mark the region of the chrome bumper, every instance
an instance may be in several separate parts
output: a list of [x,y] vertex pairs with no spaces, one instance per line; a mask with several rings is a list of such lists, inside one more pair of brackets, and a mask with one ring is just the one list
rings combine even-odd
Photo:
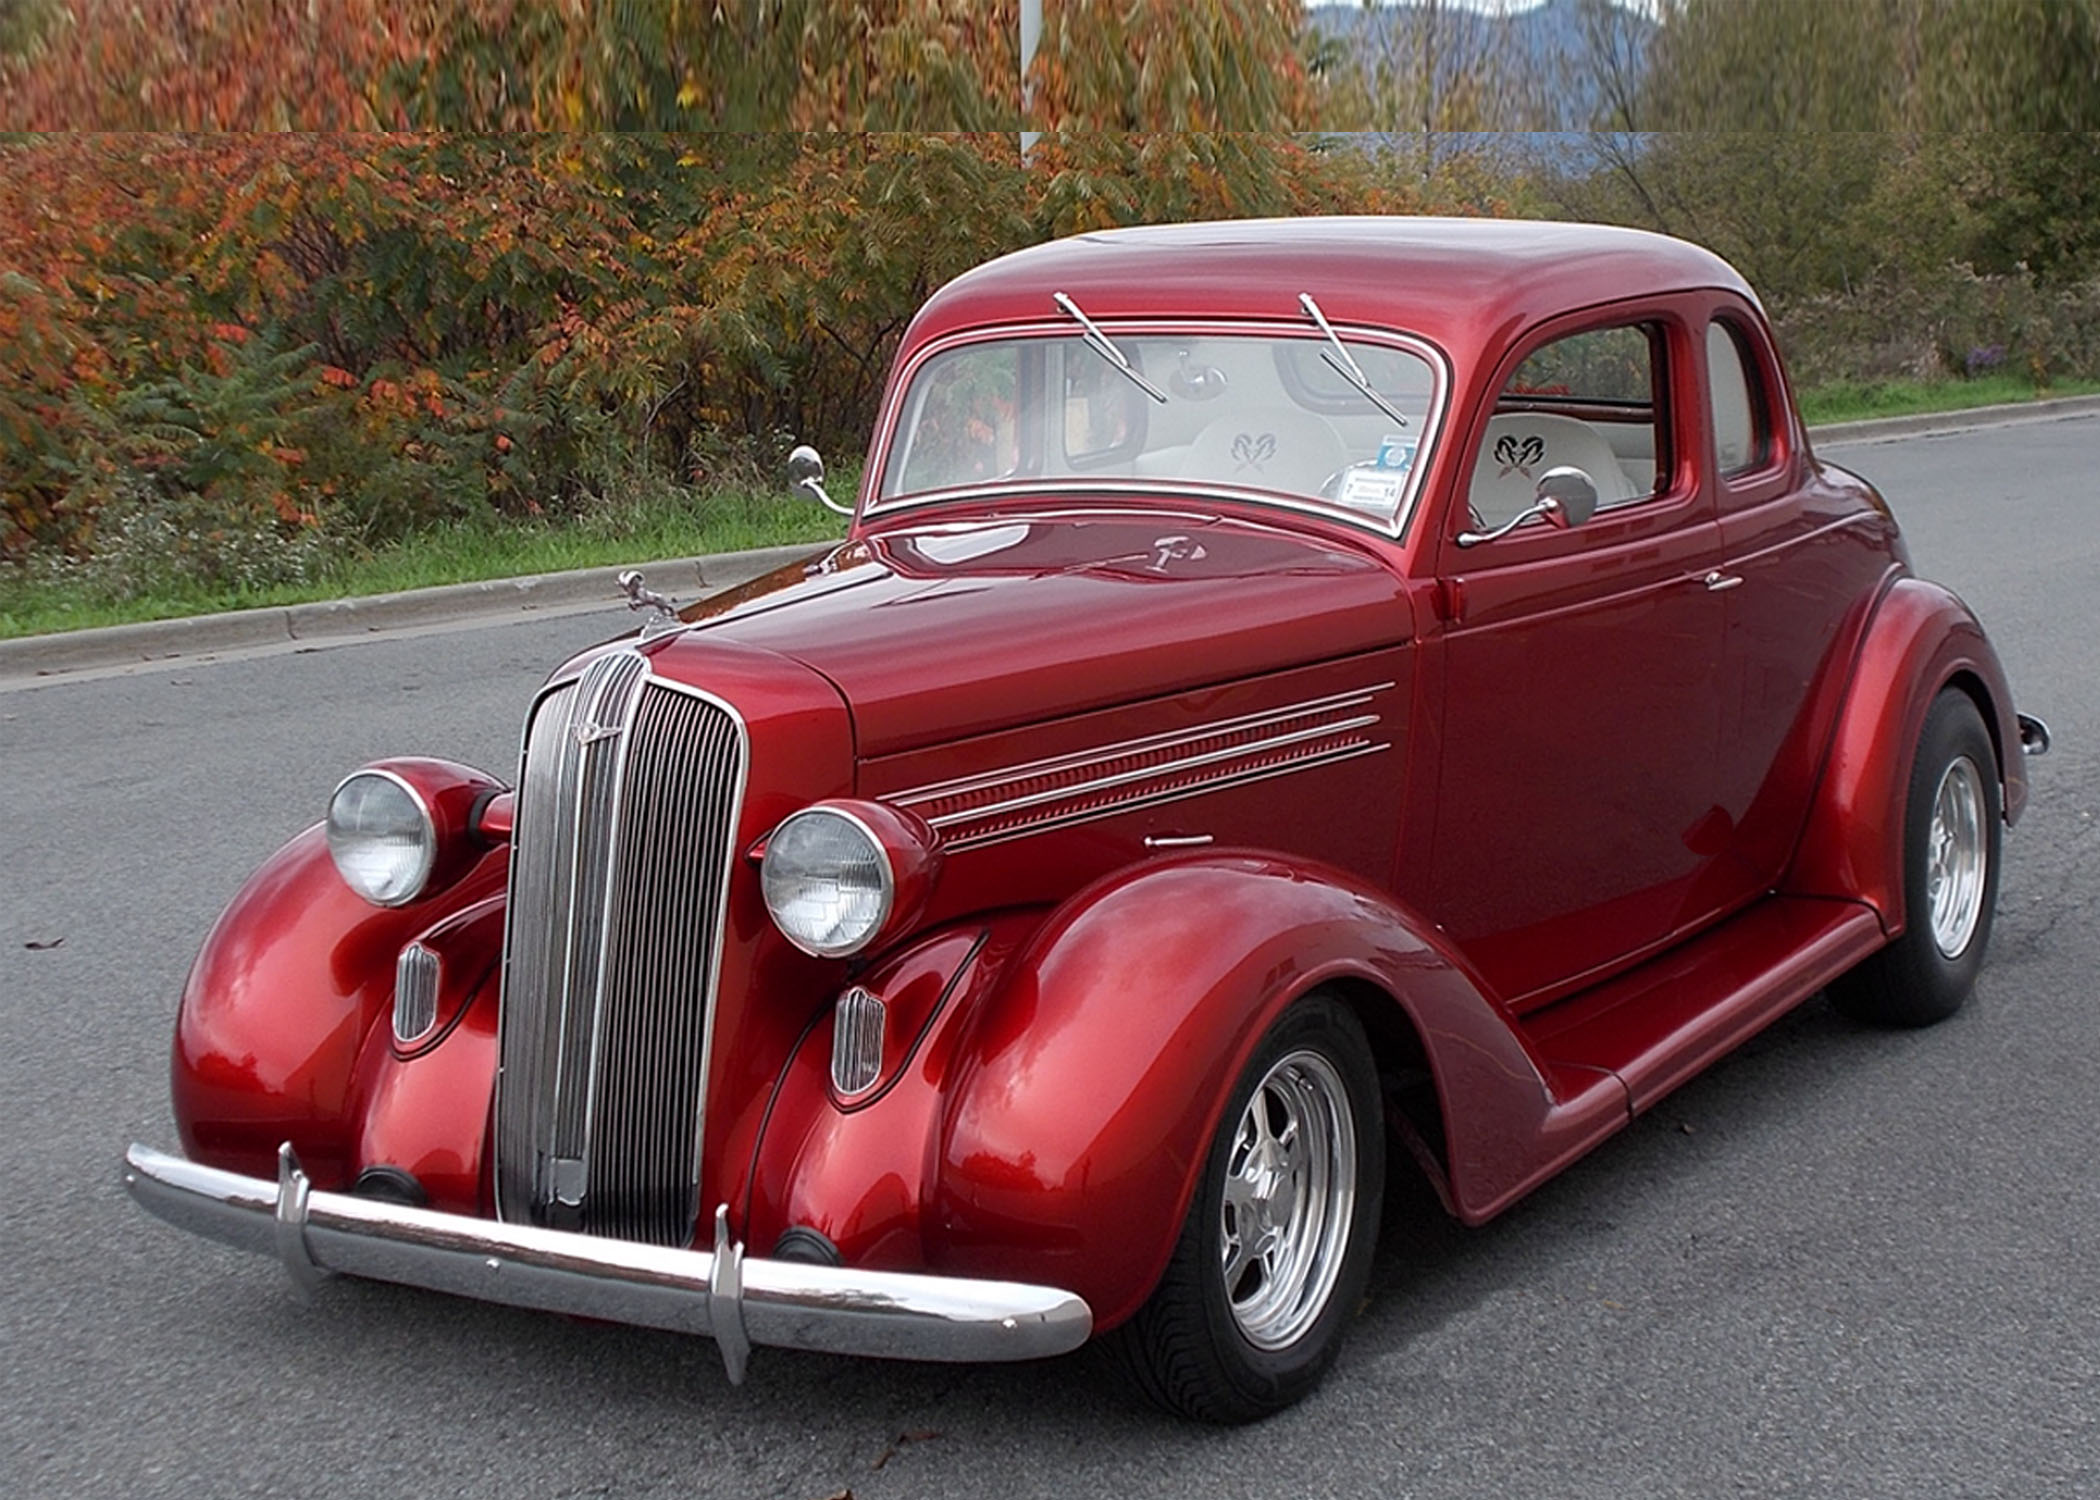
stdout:
[[720,1345],[731,1382],[740,1382],[753,1344],[884,1358],[963,1362],[1011,1361],[1056,1355],[1079,1347],[1092,1331],[1091,1309],[1071,1292],[1025,1284],[843,1268],[747,1257],[728,1234],[726,1205],[716,1211],[713,1251],[675,1249],[456,1215],[312,1189],[289,1144],[280,1148],[277,1182],[217,1170],[135,1144],[126,1152],[125,1185],[142,1208],[179,1227],[245,1250],[277,1255],[303,1291],[333,1271],[506,1304],[708,1336]]

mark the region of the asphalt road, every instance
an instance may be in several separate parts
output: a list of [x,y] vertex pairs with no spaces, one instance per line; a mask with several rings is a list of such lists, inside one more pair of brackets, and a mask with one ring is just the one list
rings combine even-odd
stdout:
[[165,1062],[176,990],[208,922],[255,862],[317,811],[336,775],[371,756],[419,750],[505,768],[528,695],[559,655],[625,626],[619,611],[112,675],[0,693],[0,1496],[860,1496],[2027,1496],[2100,1494],[2100,1206],[2095,1167],[2100,1058],[2100,417],[1824,450],[1884,485],[1905,521],[1918,569],[1964,593],[1996,637],[2022,703],[2058,732],[2009,853],[1993,954],[1971,1007],[1940,1029],[1899,1036],[1854,1028],[1817,999],[1485,1230],[1452,1227],[1420,1190],[1393,1194],[1371,1294],[1333,1380],[1305,1406],[1248,1431],[1198,1430],[1132,1406],[1090,1353],[1023,1369],[900,1367],[760,1350],[744,1388],[728,1387],[711,1344],[337,1282],[302,1307],[278,1267],[186,1237],[134,1210],[118,1187],[117,1156],[129,1139],[172,1145]]

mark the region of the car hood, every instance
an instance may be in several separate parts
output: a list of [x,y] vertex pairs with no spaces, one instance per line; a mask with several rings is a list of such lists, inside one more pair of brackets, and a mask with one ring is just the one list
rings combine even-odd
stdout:
[[1408,603],[1397,578],[1375,558],[1340,543],[1240,521],[1158,512],[1018,516],[885,531],[796,564],[686,609],[689,636],[737,641],[797,659],[833,682],[852,709],[859,756],[871,757],[1392,645],[1412,633]]

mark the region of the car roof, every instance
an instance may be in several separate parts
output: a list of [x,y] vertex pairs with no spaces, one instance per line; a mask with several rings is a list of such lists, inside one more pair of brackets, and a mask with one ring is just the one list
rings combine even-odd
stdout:
[[1739,274],[1712,252],[1667,236],[1611,226],[1520,220],[1395,217],[1308,217],[1157,225],[1084,232],[1004,256],[958,277],[929,299],[907,336],[906,345],[989,324],[1059,318],[1051,293],[1065,291],[1091,318],[1191,317],[1304,319],[1298,294],[1310,293],[1332,321],[1404,328],[1461,355],[1553,314],[1636,295],[1720,288],[1756,300]]

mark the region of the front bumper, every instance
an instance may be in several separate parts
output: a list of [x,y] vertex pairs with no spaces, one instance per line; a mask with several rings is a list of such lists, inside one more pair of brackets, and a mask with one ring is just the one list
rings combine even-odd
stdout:
[[962,1362],[1022,1361],[1071,1351],[1088,1339],[1093,1321],[1085,1300],[1059,1289],[1015,1283],[843,1268],[746,1256],[728,1233],[726,1205],[716,1211],[713,1251],[669,1248],[457,1215],[312,1189],[289,1144],[280,1148],[277,1182],[226,1172],[134,1144],[126,1153],[125,1185],[142,1207],[172,1224],[241,1249],[277,1255],[303,1290],[333,1271],[509,1304],[715,1338],[733,1382],[740,1381],[753,1344],[884,1358]]

